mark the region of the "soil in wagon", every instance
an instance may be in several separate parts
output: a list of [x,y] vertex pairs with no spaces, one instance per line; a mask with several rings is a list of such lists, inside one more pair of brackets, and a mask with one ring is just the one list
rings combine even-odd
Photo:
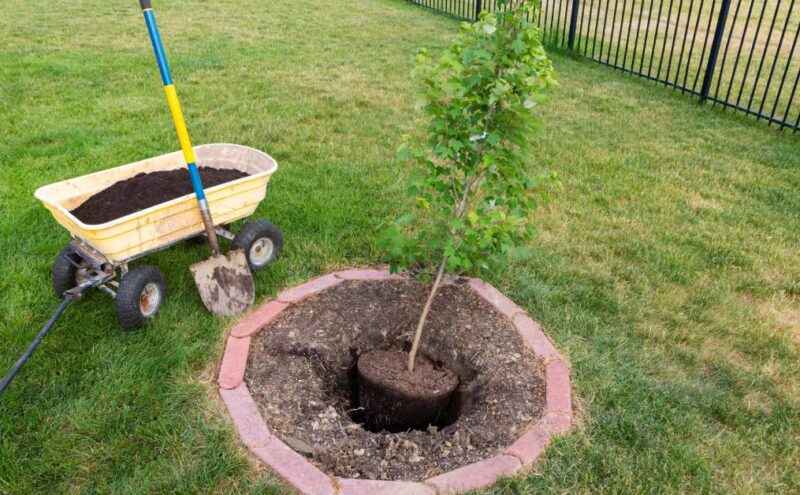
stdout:
[[[104,223],[185,195],[193,193],[188,171],[184,168],[175,170],[141,173],[131,178],[116,183],[92,196],[71,212],[76,218],[89,225]],[[205,189],[249,175],[238,170],[199,167],[200,175]]]
[[445,284],[434,301],[420,351],[433,362],[458,372],[460,385],[442,417],[427,429],[396,432],[379,431],[364,424],[357,401],[357,382],[354,366],[359,355],[370,350],[408,350],[419,314],[427,296],[427,285],[411,280],[346,281],[289,308],[253,338],[245,380],[272,432],[331,476],[388,480],[420,480],[496,455],[525,432],[542,413],[544,402],[544,383],[541,361],[525,346],[512,324],[464,283]]

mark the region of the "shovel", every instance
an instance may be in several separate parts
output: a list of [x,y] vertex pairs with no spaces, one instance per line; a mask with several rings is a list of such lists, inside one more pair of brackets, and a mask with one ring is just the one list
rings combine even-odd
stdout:
[[231,315],[245,311],[253,304],[255,293],[254,282],[244,252],[240,250],[231,251],[225,256],[221,256],[217,236],[206,197],[183,115],[167,61],[150,0],[139,0],[142,9],[163,83],[166,96],[183,154],[190,176],[212,253],[212,257],[207,260],[193,264],[190,268],[203,303],[212,314]]

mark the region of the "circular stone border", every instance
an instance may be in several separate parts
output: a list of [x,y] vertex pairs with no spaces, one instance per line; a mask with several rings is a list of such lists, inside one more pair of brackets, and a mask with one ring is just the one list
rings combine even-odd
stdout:
[[[572,410],[570,370],[560,353],[534,320],[520,307],[488,283],[476,278],[467,278],[468,285],[512,322],[526,344],[545,364],[545,412],[526,432],[511,445],[495,456],[418,482],[331,478],[271,433],[244,381],[251,338],[289,306],[347,280],[403,280],[405,276],[390,273],[385,269],[366,268],[341,271],[322,276],[281,292],[276,299],[265,303],[238,321],[231,329],[227,340],[218,376],[220,394],[243,442],[270,470],[301,493],[311,495],[404,494],[444,495],[488,487],[503,476],[511,475],[533,464],[546,448],[553,436],[565,433],[572,426]],[[444,283],[453,283],[465,277],[448,277]]]

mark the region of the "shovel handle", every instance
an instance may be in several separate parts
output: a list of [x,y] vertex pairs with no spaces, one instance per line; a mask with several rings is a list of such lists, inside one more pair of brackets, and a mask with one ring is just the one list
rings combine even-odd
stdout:
[[140,5],[143,13],[162,80],[166,97],[186,164],[189,171],[191,181],[198,203],[213,256],[219,256],[219,245],[210,211],[203,187],[183,114],[163,46],[153,10],[151,0],[140,0]]

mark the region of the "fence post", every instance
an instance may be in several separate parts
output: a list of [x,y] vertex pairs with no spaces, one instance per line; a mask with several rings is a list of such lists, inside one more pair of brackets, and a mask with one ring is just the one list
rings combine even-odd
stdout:
[[705,101],[708,97],[712,80],[713,79],[715,67],[725,28],[731,0],[722,0],[721,8],[710,52],[701,90],[701,103]]
[[475,17],[476,22],[479,18],[480,14],[482,10],[482,0],[476,0]]
[[579,4],[579,0],[572,0],[572,8],[569,27],[568,40],[568,46],[570,50],[573,50],[575,41],[576,29],[578,18]]

